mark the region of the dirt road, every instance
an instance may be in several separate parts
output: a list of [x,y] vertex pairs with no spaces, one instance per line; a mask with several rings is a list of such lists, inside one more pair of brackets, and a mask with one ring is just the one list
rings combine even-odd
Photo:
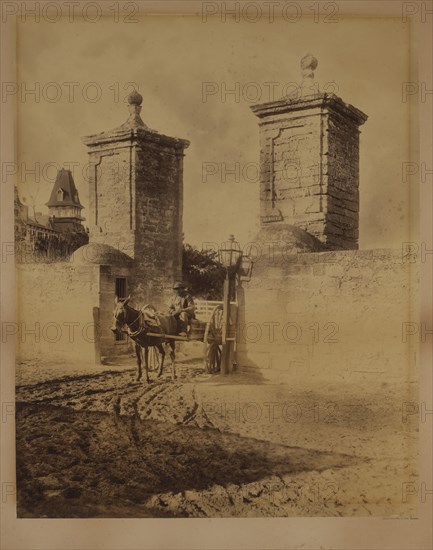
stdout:
[[402,499],[402,483],[416,481],[417,418],[411,415],[402,422],[402,403],[417,400],[411,385],[354,383],[325,384],[312,381],[288,384],[272,383],[242,372],[228,377],[205,375],[198,362],[190,361],[178,366],[179,378],[173,382],[168,374],[148,386],[134,381],[134,370],[126,368],[89,373],[77,369],[72,376],[59,369],[38,370],[39,376],[32,375],[38,365],[25,363],[19,367],[17,394],[17,454],[18,516],[23,517],[206,517],[415,515],[417,499]]

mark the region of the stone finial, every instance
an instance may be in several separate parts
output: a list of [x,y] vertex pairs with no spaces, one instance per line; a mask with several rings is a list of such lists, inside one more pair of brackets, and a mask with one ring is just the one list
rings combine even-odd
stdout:
[[128,95],[127,102],[131,105],[136,105],[140,106],[142,104],[143,98],[143,97],[138,91],[134,90]]
[[317,58],[310,53],[308,53],[301,59],[300,64],[302,71],[302,75],[303,79],[308,78],[314,78],[314,72],[318,66],[318,62]]
[[127,125],[134,128],[139,127],[146,127],[140,116],[141,110],[142,109],[141,105],[143,100],[143,97],[138,91],[134,90],[127,96],[128,108],[130,114],[129,118],[126,124]]
[[303,80],[301,86],[302,96],[308,96],[313,94],[318,91],[318,87],[314,80],[314,72],[318,65],[318,61],[316,57],[310,53],[307,53],[301,60],[300,62],[302,78]]

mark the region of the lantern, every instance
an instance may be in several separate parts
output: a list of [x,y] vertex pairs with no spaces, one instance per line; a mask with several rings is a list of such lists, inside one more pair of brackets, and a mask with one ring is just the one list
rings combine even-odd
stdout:
[[235,239],[233,235],[230,235],[227,242],[223,243],[219,251],[219,257],[220,261],[227,270],[231,272],[235,271],[238,267],[242,257],[242,252],[239,243]]

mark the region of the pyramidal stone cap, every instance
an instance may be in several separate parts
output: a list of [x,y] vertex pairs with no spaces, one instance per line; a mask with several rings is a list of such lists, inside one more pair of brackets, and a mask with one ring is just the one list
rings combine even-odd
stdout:
[[143,97],[138,91],[134,90],[127,96],[128,107],[130,114],[128,119],[120,128],[132,129],[141,128],[148,128],[141,118],[140,115],[142,107],[141,106],[143,99]]
[[332,110],[350,119],[358,125],[362,125],[368,118],[366,114],[353,106],[345,102],[339,97],[333,93],[328,93],[320,91],[318,83],[315,80],[315,76],[314,72],[318,65],[318,60],[313,54],[307,53],[300,61],[302,81],[296,90],[286,96],[276,100],[259,104],[251,105],[250,108],[255,115],[261,119],[263,119],[296,111],[304,111],[308,109],[315,109],[319,108]]
[[140,115],[142,107],[143,97],[137,90],[133,90],[127,97],[129,116],[125,123],[114,129],[96,134],[83,137],[82,140],[85,145],[91,147],[113,142],[124,141],[130,141],[136,139],[152,142],[182,150],[186,148],[191,144],[188,140],[167,136],[149,128],[143,121]]

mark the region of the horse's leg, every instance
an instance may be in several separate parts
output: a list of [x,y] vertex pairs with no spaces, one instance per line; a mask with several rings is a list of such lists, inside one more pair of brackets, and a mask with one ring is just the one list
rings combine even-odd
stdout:
[[156,346],[160,354],[161,358],[160,366],[158,372],[158,377],[162,377],[161,376],[163,372],[163,369],[165,357],[165,351],[163,345],[164,344],[158,344],[160,345]]
[[146,346],[144,348],[144,361],[146,378],[146,382],[149,383],[150,383],[150,381],[148,371],[148,364],[149,348],[150,347]]
[[172,366],[172,378],[173,380],[176,379],[175,364],[175,347],[176,343],[175,341],[171,341],[170,344],[170,355]]
[[137,371],[136,380],[138,381],[141,379],[142,375],[142,355],[141,357],[142,349],[138,344],[135,344],[135,348],[137,360]]

